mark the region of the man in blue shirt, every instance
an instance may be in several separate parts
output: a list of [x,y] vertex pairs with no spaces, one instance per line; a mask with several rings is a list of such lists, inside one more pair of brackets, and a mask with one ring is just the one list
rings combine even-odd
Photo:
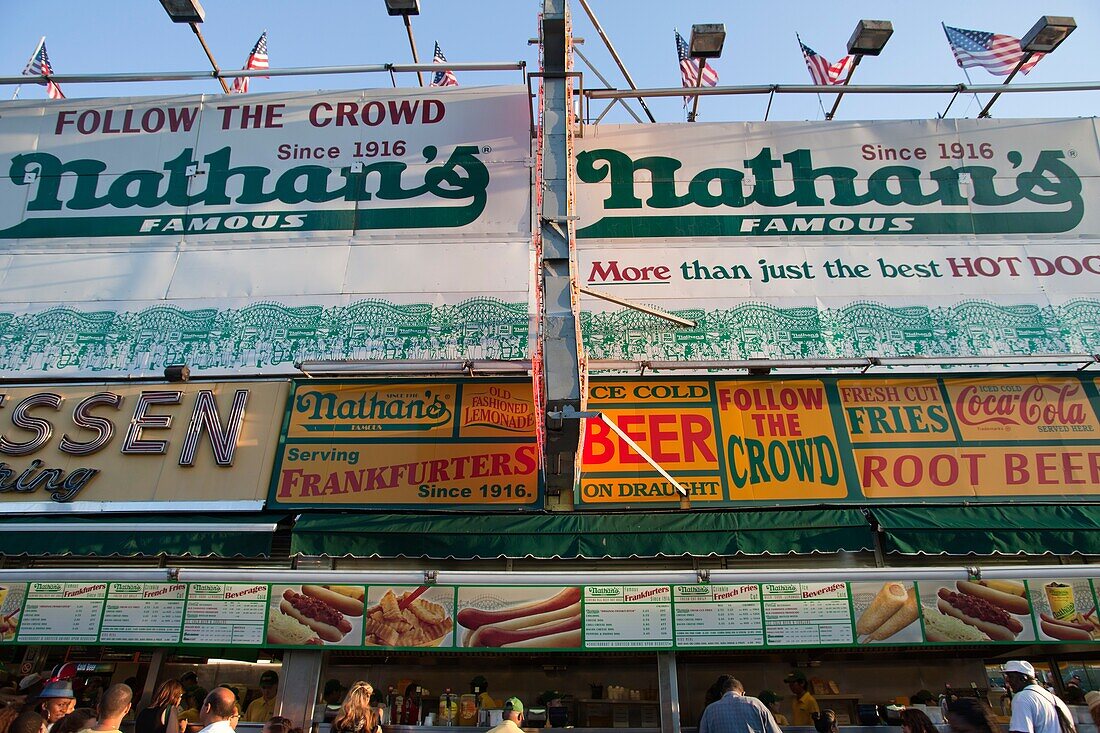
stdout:
[[782,733],[773,716],[766,706],[760,700],[745,695],[742,683],[730,676],[723,686],[721,699],[707,707],[704,711],[698,727],[698,733]]

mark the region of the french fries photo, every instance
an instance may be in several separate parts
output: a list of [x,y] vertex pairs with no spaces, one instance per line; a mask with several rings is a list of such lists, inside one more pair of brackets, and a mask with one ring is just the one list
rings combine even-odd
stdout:
[[469,648],[533,649],[544,648],[577,648],[581,646],[581,590],[575,586],[555,590],[542,588],[502,589],[462,589],[456,619],[462,630],[461,646]]

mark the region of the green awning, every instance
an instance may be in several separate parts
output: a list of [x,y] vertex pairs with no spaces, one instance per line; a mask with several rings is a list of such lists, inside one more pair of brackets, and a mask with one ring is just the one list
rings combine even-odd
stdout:
[[1100,505],[973,505],[962,507],[875,507],[870,512],[879,525],[884,552],[906,554],[989,555],[1046,555],[1100,555]]
[[124,515],[104,513],[94,516],[22,516],[0,518],[0,555],[11,556],[27,555],[122,556],[190,556],[255,557],[270,555],[276,526],[287,514],[226,514]]
[[304,514],[296,521],[291,540],[291,554],[390,558],[397,557],[442,559],[537,558],[606,558],[807,554],[868,551],[873,548],[873,534],[865,517],[856,509],[823,509],[817,510],[627,514],[599,514],[567,513],[530,515],[476,514],[447,515],[343,514]]

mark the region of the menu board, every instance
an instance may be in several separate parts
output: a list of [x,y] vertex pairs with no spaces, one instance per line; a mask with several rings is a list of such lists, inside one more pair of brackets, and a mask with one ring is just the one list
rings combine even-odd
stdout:
[[99,630],[107,589],[107,583],[77,583],[43,582],[30,584],[27,597],[21,615],[17,639],[19,643],[93,643],[98,640]]
[[346,649],[496,650],[500,651],[781,648],[826,646],[1049,643],[1100,644],[1095,581],[1087,579],[995,580],[962,581],[878,581],[815,583],[560,586],[312,585],[221,583],[33,583],[0,585],[0,643],[225,646],[293,648],[333,646]]
[[101,642],[121,642],[177,644],[180,640],[187,586],[181,583],[140,583],[116,582],[109,585],[99,636]]
[[853,640],[852,616],[847,583],[841,582],[822,584],[800,583],[775,583],[762,585],[766,638],[766,644],[770,646],[806,646],[851,644]]
[[764,646],[764,628],[760,586],[755,584],[735,585],[702,585],[674,586],[676,647],[744,646],[749,647]]
[[672,593],[669,586],[590,586],[584,588],[584,647],[589,648],[666,648],[673,645]]
[[268,588],[267,584],[240,584],[196,583],[189,586],[181,640],[185,644],[241,645],[259,646],[263,644],[267,608]]

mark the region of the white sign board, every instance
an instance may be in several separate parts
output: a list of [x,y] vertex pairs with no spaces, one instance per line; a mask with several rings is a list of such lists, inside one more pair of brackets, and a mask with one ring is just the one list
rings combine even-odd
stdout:
[[466,90],[396,90],[16,102],[0,104],[0,278],[0,373],[159,373],[167,363],[186,363],[199,372],[287,372],[298,359],[523,357],[528,356],[531,186],[530,108],[525,87],[498,87]]
[[584,337],[591,358],[708,360],[714,359],[1094,353],[1100,345],[1100,156],[1095,120],[958,120],[591,126],[578,142],[577,174],[579,278],[588,287],[675,312],[698,322],[697,328],[683,328],[590,298],[585,300]]

